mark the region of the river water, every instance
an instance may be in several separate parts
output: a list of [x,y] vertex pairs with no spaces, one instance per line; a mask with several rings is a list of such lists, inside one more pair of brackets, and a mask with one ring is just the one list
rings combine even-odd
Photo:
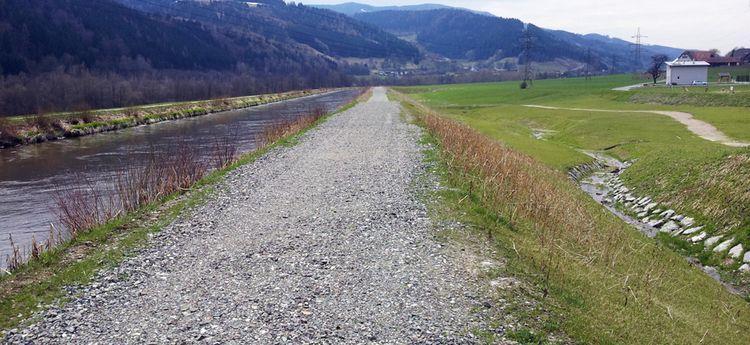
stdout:
[[87,181],[111,181],[112,177],[133,163],[133,158],[153,152],[167,152],[179,146],[189,146],[197,149],[208,158],[218,138],[229,137],[237,143],[240,153],[255,149],[256,137],[268,125],[307,114],[317,107],[323,107],[329,111],[335,110],[350,101],[357,94],[356,90],[342,90],[329,93],[237,110],[131,128],[118,131],[15,148],[0,150],[0,268],[6,267],[6,257],[11,252],[9,233],[15,242],[25,249],[30,244],[33,236],[40,242],[47,238],[52,223],[59,229],[53,197],[57,186],[75,186]]

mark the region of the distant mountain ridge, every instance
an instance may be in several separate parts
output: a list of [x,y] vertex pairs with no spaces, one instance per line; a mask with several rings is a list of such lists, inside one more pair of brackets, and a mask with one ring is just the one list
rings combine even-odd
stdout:
[[[520,20],[481,15],[458,9],[438,9],[422,11],[384,11],[356,14],[354,18],[382,28],[395,34],[404,36],[416,35],[416,42],[429,51],[453,59],[462,59],[475,61],[493,58],[518,57],[522,54],[521,39],[526,25]],[[535,40],[532,58],[537,61],[548,61],[557,58],[567,58],[581,61],[585,56],[585,51],[579,47],[560,40],[545,30],[530,24],[527,25]]]
[[577,34],[559,30],[547,30],[560,40],[567,42],[586,49],[591,48],[593,54],[599,57],[609,66],[615,65],[614,67],[619,70],[627,70],[648,65],[651,61],[651,57],[658,54],[662,54],[674,59],[682,53],[684,49],[655,45],[642,45],[641,61],[636,63],[632,43],[618,38],[614,38],[598,34]]
[[428,3],[415,5],[387,6],[376,6],[354,2],[348,2],[346,3],[330,5],[318,4],[312,4],[309,6],[330,10],[351,16],[361,13],[367,13],[385,11],[420,11],[440,9],[460,9],[483,15],[494,16],[493,14],[486,12],[470,10],[471,9],[460,8],[439,4]]
[[[516,19],[498,17],[486,12],[479,13],[470,10],[435,4],[430,4],[403,6],[374,6],[358,3],[346,3],[338,5],[312,5],[346,14],[400,36],[416,36],[416,42],[428,51],[453,59],[464,59],[472,61],[482,60],[490,58],[518,57],[521,51],[520,44],[523,23]],[[638,69],[648,65],[653,55],[662,54],[675,59],[684,49],[653,45],[642,45],[641,61],[636,62],[632,44],[624,40],[597,34],[579,34],[558,30],[543,29],[530,23],[534,43],[533,58],[545,61],[557,58],[571,59],[583,62],[587,59],[590,48],[592,63],[595,67],[622,72]]]

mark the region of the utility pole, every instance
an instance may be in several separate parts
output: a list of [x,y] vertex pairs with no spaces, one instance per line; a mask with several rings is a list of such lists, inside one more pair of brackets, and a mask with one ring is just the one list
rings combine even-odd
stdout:
[[533,85],[533,81],[531,61],[531,53],[533,46],[533,39],[527,24],[526,23],[521,41],[523,47],[523,51],[522,55],[524,58],[523,84],[529,86]]
[[635,39],[635,43],[630,45],[634,47],[634,67],[636,73],[640,72],[642,65],[642,43],[643,45],[642,39],[648,37],[641,34],[640,26],[637,31],[635,36],[631,36],[631,38]]

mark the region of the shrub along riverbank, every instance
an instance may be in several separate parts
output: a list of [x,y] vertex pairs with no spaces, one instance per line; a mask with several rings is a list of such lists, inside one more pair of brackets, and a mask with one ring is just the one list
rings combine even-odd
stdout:
[[[83,196],[71,198],[57,204],[80,212],[63,212],[63,219],[74,220],[69,224],[78,230],[72,230],[71,238],[41,250],[36,258],[21,264],[9,275],[0,276],[0,329],[5,330],[13,327],[39,309],[65,295],[64,286],[86,284],[100,270],[117,264],[140,247],[146,245],[150,234],[158,231],[178,217],[189,212],[194,206],[206,201],[214,188],[227,174],[241,166],[252,162],[276,147],[295,144],[300,136],[326,119],[326,113],[315,112],[290,122],[274,125],[266,129],[262,137],[263,145],[254,151],[238,155],[222,153],[215,156],[215,160],[208,163],[220,168],[211,171],[204,165],[188,162],[165,182],[154,173],[160,171],[158,167],[151,165],[135,169],[133,173],[126,173],[121,180],[132,204],[121,204],[126,213],[110,212],[108,198],[98,198],[95,191],[83,189]],[[363,93],[338,112],[344,111],[369,97],[369,93]],[[34,252],[30,248],[22,252],[29,253]]]
[[726,291],[722,286],[666,247],[648,239],[615,216],[609,213],[579,189],[566,174],[496,141],[461,123],[448,119],[408,97],[401,95],[406,108],[418,117],[438,145],[439,157],[438,169],[449,188],[441,193],[447,205],[455,210],[461,221],[474,225],[478,230],[477,235],[487,236],[520,278],[535,284],[542,291],[546,304],[560,316],[562,330],[574,339],[586,343],[674,344],[695,343],[745,344],[750,342],[750,335],[744,330],[750,319],[750,306],[741,298]]
[[0,149],[66,138],[77,137],[165,121],[209,114],[219,112],[239,109],[327,92],[327,89],[318,89],[280,93],[201,101],[164,104],[118,109],[91,111],[73,113],[45,114],[5,118],[0,117]]

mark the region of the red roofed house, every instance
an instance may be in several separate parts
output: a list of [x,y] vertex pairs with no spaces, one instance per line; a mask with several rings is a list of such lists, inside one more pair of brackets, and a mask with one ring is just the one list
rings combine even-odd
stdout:
[[712,66],[736,66],[740,65],[740,59],[730,56],[722,56],[715,52],[711,51],[687,50],[681,54],[679,58],[680,60],[684,60],[688,59],[694,61],[704,61],[708,63]]

